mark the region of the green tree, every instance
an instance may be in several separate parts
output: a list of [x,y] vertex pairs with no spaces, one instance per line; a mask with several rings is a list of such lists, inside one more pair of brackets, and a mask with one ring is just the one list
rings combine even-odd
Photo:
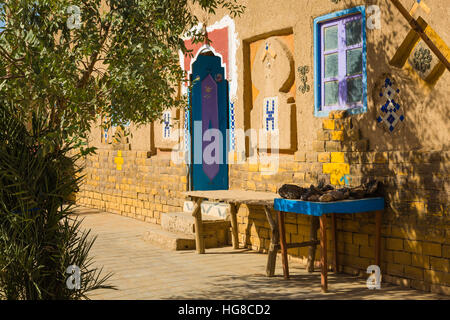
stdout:
[[[185,100],[176,98],[176,89],[184,75],[179,63],[178,52],[188,53],[181,36],[190,36],[196,41],[203,41],[202,30],[192,29],[200,22],[192,9],[192,5],[210,14],[220,7],[228,9],[231,15],[241,15],[243,8],[234,0],[10,0],[0,4],[0,299],[74,299],[87,298],[90,291],[101,288],[113,288],[106,283],[110,275],[101,276],[88,254],[94,240],[88,237],[88,232],[80,230],[80,221],[74,220],[71,206],[64,205],[64,201],[79,188],[81,168],[76,165],[80,155],[93,152],[93,148],[86,148],[90,128],[100,117],[111,119],[111,125],[122,125],[130,121],[138,125],[157,120],[165,108],[185,106]],[[80,290],[70,290],[66,285],[68,265],[79,265],[83,276]],[[72,152],[79,149],[82,154]]]
[[84,149],[91,126],[99,117],[111,119],[111,125],[122,125],[130,121],[139,125],[157,120],[165,108],[185,106],[185,99],[177,99],[176,90],[184,75],[179,63],[178,52],[189,53],[184,44],[182,36],[190,36],[196,41],[203,41],[203,31],[193,28],[201,21],[193,12],[193,6],[209,15],[219,8],[226,8],[232,16],[240,15],[245,8],[234,0],[35,0],[11,0],[3,4],[0,14],[0,21],[7,22],[0,36],[0,98],[16,107],[18,113],[25,119],[30,117],[30,111],[39,107],[47,110],[51,127],[64,139],[75,137],[82,152],[91,152],[93,149]]

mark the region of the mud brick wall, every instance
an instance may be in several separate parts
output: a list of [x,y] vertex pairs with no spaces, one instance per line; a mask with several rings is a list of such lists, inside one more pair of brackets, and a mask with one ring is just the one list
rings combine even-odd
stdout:
[[[118,150],[108,149],[98,149],[96,155],[89,156],[86,160],[84,173],[85,177],[84,181],[77,196],[77,203],[84,206],[103,210],[149,222],[160,224],[160,212],[173,212],[182,211],[184,199],[181,193],[187,190],[186,168],[182,165],[175,165],[170,159],[170,155],[164,155],[150,156],[146,151],[130,151],[128,145],[113,147]],[[118,163],[121,164],[121,170],[118,169]]]
[[[322,179],[326,182],[338,187],[359,185],[372,177],[384,182],[386,206],[382,227],[382,262],[380,266],[384,281],[418,289],[450,295],[450,222],[449,211],[450,179],[449,175],[450,161],[450,152],[426,150],[402,151],[393,150],[379,151],[370,150],[370,141],[361,138],[354,119],[346,117],[345,113],[331,113],[330,118],[324,120],[310,151],[297,152],[294,156],[287,156],[280,158],[280,168],[276,175],[262,175],[258,165],[248,163],[230,166],[231,188],[242,188],[250,190],[275,191],[284,183],[294,183],[305,187]],[[367,276],[366,271],[368,266],[374,264],[375,226],[375,218],[372,212],[350,215],[342,215],[337,218],[339,267],[341,271],[355,275]],[[239,236],[240,244],[261,252],[267,252],[270,242],[270,229],[262,208],[241,206],[238,212]],[[309,241],[310,217],[292,214],[286,214],[286,239],[290,242]],[[288,250],[291,260],[305,264],[309,248],[297,248]],[[316,265],[320,257],[320,251],[316,251]],[[329,260],[332,256],[330,240],[329,240]],[[329,229],[328,239],[332,238]],[[331,226],[330,218],[327,226]]]

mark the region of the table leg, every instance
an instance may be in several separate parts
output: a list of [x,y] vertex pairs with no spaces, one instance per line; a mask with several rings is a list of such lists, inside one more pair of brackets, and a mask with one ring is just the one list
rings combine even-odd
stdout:
[[320,229],[321,237],[320,242],[322,255],[321,256],[321,283],[322,293],[326,293],[328,289],[327,274],[327,267],[328,269],[327,260],[327,247],[326,226],[326,216],[324,213],[320,218]]
[[380,211],[376,211],[376,232],[375,251],[375,265],[380,266],[381,260],[381,232],[382,216],[383,210],[378,210]]
[[203,199],[201,198],[200,198],[196,200],[192,214],[195,220],[195,229],[196,245],[196,249],[198,254],[204,254],[205,252],[205,246],[203,234],[203,227],[201,213],[201,204]]
[[274,276],[275,272],[277,254],[279,245],[280,238],[279,233],[279,226],[278,215],[275,216],[275,222],[273,219],[270,210],[267,206],[264,206],[265,213],[271,229],[271,241],[269,250],[267,263],[266,270],[266,276],[270,277]]
[[237,218],[237,207],[235,203],[230,203],[230,214],[232,230],[232,239],[233,249],[239,249],[238,227]]
[[278,211],[279,223],[279,228],[281,244],[282,259],[283,267],[284,278],[289,280],[289,270],[287,256],[287,247],[285,229],[285,224],[284,220],[285,216],[285,212],[281,211]]
[[332,232],[333,252],[333,270],[336,274],[337,273],[339,272],[338,267],[338,258],[337,241],[337,237],[336,218],[336,214],[334,213],[331,214],[332,218]]
[[[310,272],[314,272],[314,267],[316,250],[317,246],[315,244],[309,247],[309,249],[307,263],[307,271]],[[310,241],[317,241],[317,232],[319,228],[319,217],[315,216],[312,216],[312,218],[310,228]]]

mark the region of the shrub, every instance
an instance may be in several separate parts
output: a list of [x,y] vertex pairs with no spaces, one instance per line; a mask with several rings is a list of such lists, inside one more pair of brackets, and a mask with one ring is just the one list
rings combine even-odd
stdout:
[[[77,190],[81,179],[80,172],[81,168],[76,165],[80,155],[74,152],[74,144],[69,138],[60,136],[49,128],[45,110],[36,110],[32,112],[31,123],[22,123],[13,106],[0,103],[0,299],[79,299],[88,298],[86,293],[99,288],[114,288],[106,283],[111,275],[101,276],[102,270],[93,267],[93,261],[89,256],[89,252],[95,240],[87,231],[82,230],[80,221],[73,215],[73,204],[64,201]],[[70,275],[65,272],[70,265],[79,266],[81,273],[81,287],[78,291],[69,289],[66,282]]]

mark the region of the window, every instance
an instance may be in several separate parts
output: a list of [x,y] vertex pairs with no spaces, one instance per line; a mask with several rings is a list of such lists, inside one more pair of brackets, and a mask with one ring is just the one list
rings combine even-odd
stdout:
[[367,107],[366,43],[365,24],[365,6],[358,7],[334,13],[314,19],[315,59],[315,115],[319,117],[328,116],[329,111],[338,110],[348,110],[350,114],[366,112]]

